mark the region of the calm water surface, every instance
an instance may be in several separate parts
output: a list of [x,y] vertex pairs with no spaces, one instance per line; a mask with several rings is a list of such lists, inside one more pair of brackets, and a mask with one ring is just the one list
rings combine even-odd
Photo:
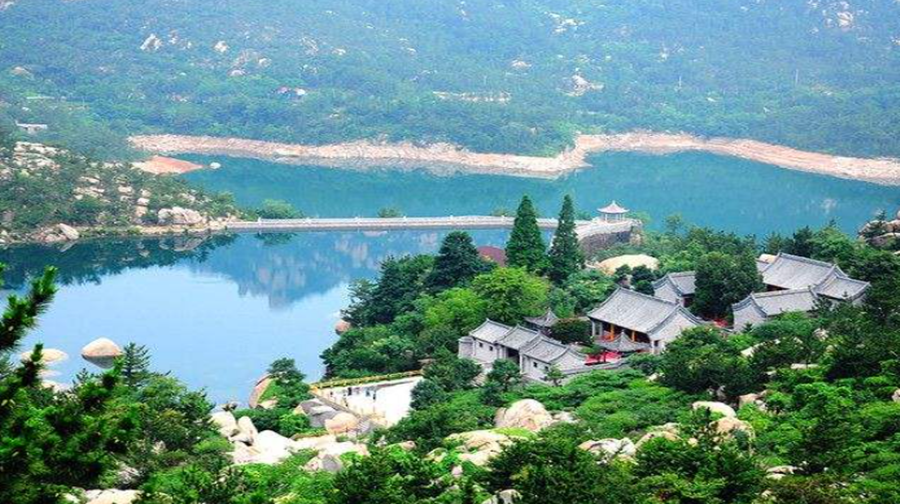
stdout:
[[[63,284],[59,296],[27,343],[41,342],[68,352],[70,359],[54,367],[58,381],[68,381],[81,367],[91,367],[79,358],[80,347],[97,337],[106,336],[121,344],[133,341],[150,347],[156,370],[172,372],[193,387],[206,387],[214,401],[244,400],[254,381],[274,358],[292,356],[313,379],[321,375],[320,353],[334,341],[333,327],[348,299],[348,285],[351,280],[375,276],[379,262],[389,255],[434,252],[444,232],[394,232],[390,233],[332,233],[245,235],[203,241],[194,239],[109,240],[77,244],[68,248],[30,246],[0,251],[0,262],[8,263],[7,288],[18,290],[46,264],[59,265]],[[900,207],[899,189],[784,170],[766,165],[705,154],[689,153],[662,157],[631,154],[602,155],[592,159],[596,166],[555,181],[476,175],[440,176],[421,171],[385,171],[359,172],[288,166],[234,158],[190,157],[195,160],[222,163],[222,169],[188,174],[188,180],[211,189],[231,191],[242,204],[256,205],[266,198],[286,199],[311,216],[371,216],[383,207],[395,207],[412,216],[484,214],[499,208],[514,209],[523,192],[531,195],[544,215],[554,215],[564,194],[573,194],[580,209],[587,212],[614,199],[636,211],[650,215],[656,226],[668,215],[679,212],[690,222],[743,233],[789,232],[803,225],[820,226],[832,220],[851,233],[878,210]],[[507,237],[504,231],[473,232],[478,245],[502,245]]]
[[[348,301],[348,285],[351,280],[376,276],[380,262],[387,256],[436,251],[445,232],[413,232],[381,233],[327,233],[244,235],[207,240],[180,238],[133,240],[109,240],[79,243],[65,250],[48,246],[31,246],[0,250],[0,262],[7,263],[6,288],[18,291],[47,264],[59,265],[61,289],[50,310],[40,318],[40,327],[28,337],[22,350],[37,342],[68,352],[69,359],[52,367],[54,381],[67,382],[82,368],[98,370],[80,358],[80,349],[95,338],[107,337],[122,345],[132,341],[150,347],[156,371],[170,371],[194,388],[205,387],[214,401],[245,400],[254,382],[272,360],[285,356],[295,358],[300,368],[315,380],[323,371],[319,356],[336,338],[332,328]],[[488,230],[472,232],[479,245],[502,245],[506,241],[506,231]]]
[[900,204],[900,189],[782,169],[769,165],[703,153],[688,153],[666,156],[617,153],[592,157],[593,167],[554,181],[513,177],[474,175],[439,176],[423,171],[379,170],[364,172],[284,165],[237,158],[190,157],[203,163],[220,162],[223,168],[191,173],[186,178],[210,189],[232,192],[241,204],[258,205],[265,197],[286,200],[310,216],[373,216],[380,208],[394,207],[411,216],[486,214],[498,208],[514,210],[523,193],[531,195],[543,215],[555,216],[564,194],[572,194],[580,211],[590,212],[614,199],[632,210],[650,215],[652,225],[660,225],[669,214],[681,213],[688,222],[762,237],[772,231],[790,232],[805,225],[821,226],[833,219],[847,232],[853,232],[880,209],[895,210]]

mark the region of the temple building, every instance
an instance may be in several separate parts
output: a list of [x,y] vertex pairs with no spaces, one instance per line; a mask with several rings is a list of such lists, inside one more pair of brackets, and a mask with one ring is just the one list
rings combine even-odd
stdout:
[[826,262],[789,254],[781,253],[776,256],[758,261],[757,266],[768,291],[812,289],[815,294],[836,301],[843,301],[860,305],[869,286],[868,282],[852,279],[847,275],[836,265]]
[[743,331],[747,326],[759,325],[776,316],[789,312],[808,312],[814,310],[820,297],[810,288],[805,289],[787,290],[778,290],[760,293],[753,293],[740,302],[733,305],[732,309],[734,317],[734,329]]
[[626,289],[618,288],[609,298],[587,315],[591,321],[592,335],[599,345],[612,351],[648,351],[655,354],[664,350],[666,345],[680,336],[682,331],[704,323],[678,303],[647,295]]
[[524,377],[529,381],[545,382],[547,373],[555,366],[568,378],[592,370],[586,365],[587,356],[575,348],[548,337],[535,330],[520,326],[511,327],[487,319],[484,323],[459,340],[459,357],[472,359],[482,366],[487,372],[497,360],[507,359],[516,363]]
[[669,273],[653,283],[654,292],[654,296],[665,300],[677,303],[686,308],[692,304],[695,291],[695,272],[689,271],[685,272]]

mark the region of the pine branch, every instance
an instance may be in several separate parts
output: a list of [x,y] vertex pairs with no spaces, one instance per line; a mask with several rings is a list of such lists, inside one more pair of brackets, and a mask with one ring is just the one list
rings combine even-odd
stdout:
[[14,295],[9,296],[8,305],[0,321],[0,352],[6,352],[14,349],[24,337],[27,331],[36,325],[38,316],[46,311],[57,290],[54,284],[57,272],[56,268],[47,266],[43,275],[32,282],[29,294],[25,298]]

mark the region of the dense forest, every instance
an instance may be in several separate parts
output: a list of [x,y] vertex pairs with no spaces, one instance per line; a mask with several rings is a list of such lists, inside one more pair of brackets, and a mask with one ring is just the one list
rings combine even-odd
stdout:
[[328,0],[301,5],[283,0],[226,0],[210,5],[184,0],[151,0],[146,2],[31,0],[0,3],[0,122],[46,123],[51,127],[38,137],[43,141],[63,141],[83,152],[88,147],[105,155],[126,155],[123,137],[140,132],[211,134],[320,144],[362,138],[426,142],[447,141],[480,151],[550,154],[568,145],[576,131],[625,131],[639,128],[758,139],[813,150],[863,156],[900,155],[900,3],[888,0],[823,0],[814,2],[679,0],[664,1],[496,0],[478,2],[394,0]]
[[[884,504],[897,502],[900,473],[900,287],[900,258],[846,236],[831,227],[766,238],[765,242],[686,225],[672,218],[667,232],[653,235],[640,250],[657,255],[665,271],[698,266],[711,257],[761,251],[790,251],[836,262],[856,276],[873,282],[864,305],[823,305],[809,314],[789,313],[752,328],[729,333],[711,325],[689,329],[660,356],[629,357],[629,369],[594,371],[564,383],[524,383],[515,364],[499,360],[481,383],[475,380],[481,369],[471,360],[457,358],[448,345],[485,315],[509,322],[552,306],[568,305],[568,315],[584,312],[626,276],[639,291],[649,272],[633,270],[612,276],[579,272],[578,253],[567,252],[565,231],[556,234],[547,255],[516,252],[510,268],[487,264],[479,258],[466,232],[449,233],[437,255],[387,261],[378,281],[357,284],[355,303],[346,312],[356,324],[327,355],[332,373],[348,376],[395,370],[373,366],[429,356],[422,379],[413,391],[412,413],[395,425],[360,438],[355,432],[334,436],[311,424],[312,410],[301,409],[310,396],[304,375],[289,358],[274,361],[268,371],[272,384],[259,398],[273,403],[265,408],[216,411],[202,391],[191,391],[169,374],[155,369],[148,349],[130,344],[109,372],[81,372],[70,390],[47,387],[41,346],[25,352],[19,364],[12,359],[22,338],[52,306],[57,272],[53,267],[35,278],[27,294],[10,298],[0,328],[0,501],[17,504],[79,501],[175,504],[211,503],[226,504],[459,504],[572,502],[582,504]],[[265,439],[270,451],[281,443],[299,447],[268,461],[240,461],[247,444],[261,447]],[[506,248],[521,251],[547,249],[524,225]],[[530,408],[528,416],[511,416],[522,404]],[[523,202],[518,216],[532,211]],[[560,213],[568,219],[571,202]]]

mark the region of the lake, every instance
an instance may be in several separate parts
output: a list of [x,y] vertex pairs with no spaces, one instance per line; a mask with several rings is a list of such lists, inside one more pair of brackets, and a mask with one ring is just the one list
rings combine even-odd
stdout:
[[[355,279],[373,277],[385,256],[435,252],[445,232],[412,231],[383,233],[323,233],[220,236],[207,240],[188,238],[101,240],[63,247],[31,246],[0,250],[0,262],[8,263],[7,288],[21,290],[26,280],[47,264],[59,265],[62,285],[58,297],[26,344],[41,342],[69,353],[69,360],[53,367],[56,381],[69,381],[81,367],[93,368],[79,357],[81,347],[98,337],[108,337],[121,345],[133,341],[150,347],[156,371],[171,371],[193,388],[205,387],[214,401],[246,400],[251,386],[272,360],[285,356],[294,358],[312,380],[322,375],[319,354],[335,340],[333,326],[348,301],[348,284]],[[850,234],[879,209],[895,210],[900,204],[900,189],[791,171],[757,163],[699,153],[688,153],[662,157],[621,153],[593,157],[595,168],[577,172],[556,181],[481,175],[438,176],[424,171],[346,171],[322,168],[288,166],[243,159],[189,156],[193,161],[222,163],[220,170],[194,172],[185,178],[209,189],[231,191],[240,203],[254,206],[266,198],[285,199],[312,216],[371,216],[384,207],[396,207],[411,216],[486,214],[498,208],[513,210],[524,192],[532,196],[543,215],[554,216],[564,194],[573,194],[580,210],[588,212],[613,200],[651,217],[651,227],[659,225],[668,214],[681,213],[688,222],[744,233],[790,232],[803,225],[820,226],[832,220]],[[473,231],[477,245],[504,245],[507,231]]]
[[[154,370],[171,372],[194,388],[205,387],[213,400],[220,402],[234,399],[245,402],[255,381],[273,360],[286,356],[296,359],[299,367],[313,379],[321,377],[323,369],[318,355],[336,340],[333,328],[348,300],[348,287],[351,280],[376,276],[380,262],[388,256],[436,251],[445,232],[418,231],[382,233],[319,233],[218,236],[206,241],[198,238],[130,239],[87,241],[64,248],[49,246],[22,246],[0,251],[0,262],[7,264],[6,287],[17,292],[48,263],[59,266],[61,288],[49,311],[40,318],[40,327],[27,338],[21,352],[38,342],[67,352],[69,359],[51,367],[53,381],[68,382],[81,369],[99,370],[80,358],[80,348],[98,337],[108,337],[122,346],[130,341],[145,345],[151,350]],[[504,245],[508,232],[500,230],[475,231],[471,232],[478,245]]]
[[255,160],[220,157],[188,156],[184,158],[204,164],[219,162],[223,168],[189,173],[186,179],[212,190],[231,192],[240,203],[253,206],[268,198],[286,200],[308,215],[326,217],[375,216],[380,208],[393,207],[410,216],[488,214],[499,208],[514,210],[523,193],[531,196],[543,216],[555,216],[564,194],[572,194],[579,210],[592,213],[614,199],[627,208],[651,216],[650,227],[660,226],[666,217],[679,212],[688,222],[762,237],[772,231],[791,232],[802,226],[823,226],[833,219],[845,231],[853,233],[879,210],[894,211],[900,204],[900,189],[783,169],[769,165],[704,153],[686,153],[664,156],[629,153],[612,153],[592,157],[593,168],[583,170],[554,181],[502,176],[472,175],[439,176],[423,171],[372,170],[366,172],[303,166],[291,166]]

